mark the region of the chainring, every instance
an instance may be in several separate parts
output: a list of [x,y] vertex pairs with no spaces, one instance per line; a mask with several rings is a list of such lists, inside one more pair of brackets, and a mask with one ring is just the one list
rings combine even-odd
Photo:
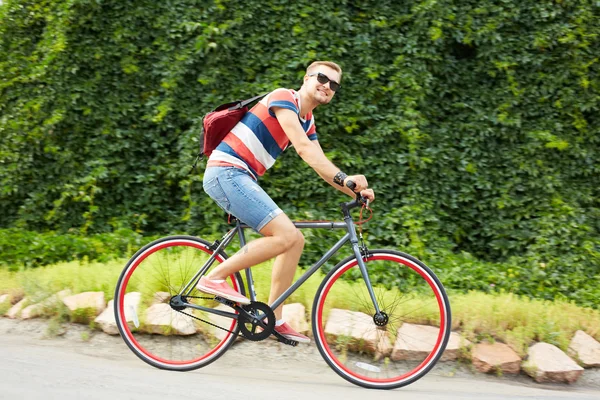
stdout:
[[[272,309],[267,304],[260,302],[251,302],[250,304],[240,307],[250,315],[248,316],[243,313],[239,313],[238,318],[238,325],[244,337],[252,341],[260,341],[269,337],[272,333],[276,324],[275,316]],[[264,327],[260,325],[260,318],[263,321]]]

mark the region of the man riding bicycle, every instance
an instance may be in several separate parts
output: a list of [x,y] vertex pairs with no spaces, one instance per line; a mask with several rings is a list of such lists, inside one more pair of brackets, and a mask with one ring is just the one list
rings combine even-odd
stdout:
[[[268,94],[252,108],[213,151],[208,161],[203,181],[204,190],[220,207],[265,236],[247,244],[237,253],[200,279],[197,288],[204,292],[220,296],[241,304],[250,304],[249,300],[229,286],[224,280],[230,275],[275,257],[269,300],[270,305],[291,285],[304,245],[304,237],[287,216],[257,183],[257,177],[262,176],[284,150],[292,145],[301,158],[327,182],[339,190],[354,198],[356,194],[344,184],[351,179],[363,197],[373,201],[375,196],[373,190],[368,188],[367,179],[362,175],[348,176],[327,159],[319,144],[312,111],[318,106],[329,103],[340,86],[342,71],[337,64],[327,61],[317,61],[308,66],[301,88],[297,91],[280,88]],[[282,305],[273,311],[277,320],[275,330],[288,339],[308,343],[310,339],[292,329],[282,318]]]

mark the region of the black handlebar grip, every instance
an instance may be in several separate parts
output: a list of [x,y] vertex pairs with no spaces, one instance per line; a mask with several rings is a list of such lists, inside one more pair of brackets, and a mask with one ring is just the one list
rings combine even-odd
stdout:
[[356,187],[356,183],[350,180],[348,180],[346,184],[346,186],[352,190],[354,192]]

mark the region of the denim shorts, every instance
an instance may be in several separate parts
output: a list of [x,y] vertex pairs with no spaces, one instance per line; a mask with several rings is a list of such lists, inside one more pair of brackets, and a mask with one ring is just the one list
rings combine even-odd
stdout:
[[203,180],[203,186],[204,190],[222,209],[231,214],[258,232],[277,216],[283,212],[264,190],[261,188],[248,172],[240,168],[227,166],[223,167],[215,167],[206,168]]

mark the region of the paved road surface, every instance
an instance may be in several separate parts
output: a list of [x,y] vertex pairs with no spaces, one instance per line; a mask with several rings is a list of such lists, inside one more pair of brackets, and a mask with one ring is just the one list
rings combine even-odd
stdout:
[[[340,378],[311,349],[294,353],[295,349],[274,342],[262,344],[244,343],[235,347],[214,363],[204,369],[183,373],[163,371],[148,366],[133,355],[119,338],[100,334],[88,336],[82,331],[51,339],[40,339],[40,332],[28,332],[22,321],[19,329],[7,328],[6,320],[0,320],[0,399],[59,399],[63,400],[82,399],[118,400],[123,399],[208,399],[247,400],[282,399],[317,400],[321,399],[348,400],[408,399],[413,400],[443,399],[447,400],[470,399],[487,400],[546,399],[555,400],[600,399],[600,387],[594,386],[538,385],[524,377],[513,381],[501,378],[435,369],[423,379],[407,387],[391,391],[368,390],[350,384]],[[253,357],[261,353],[266,354],[264,359],[253,363]]]

